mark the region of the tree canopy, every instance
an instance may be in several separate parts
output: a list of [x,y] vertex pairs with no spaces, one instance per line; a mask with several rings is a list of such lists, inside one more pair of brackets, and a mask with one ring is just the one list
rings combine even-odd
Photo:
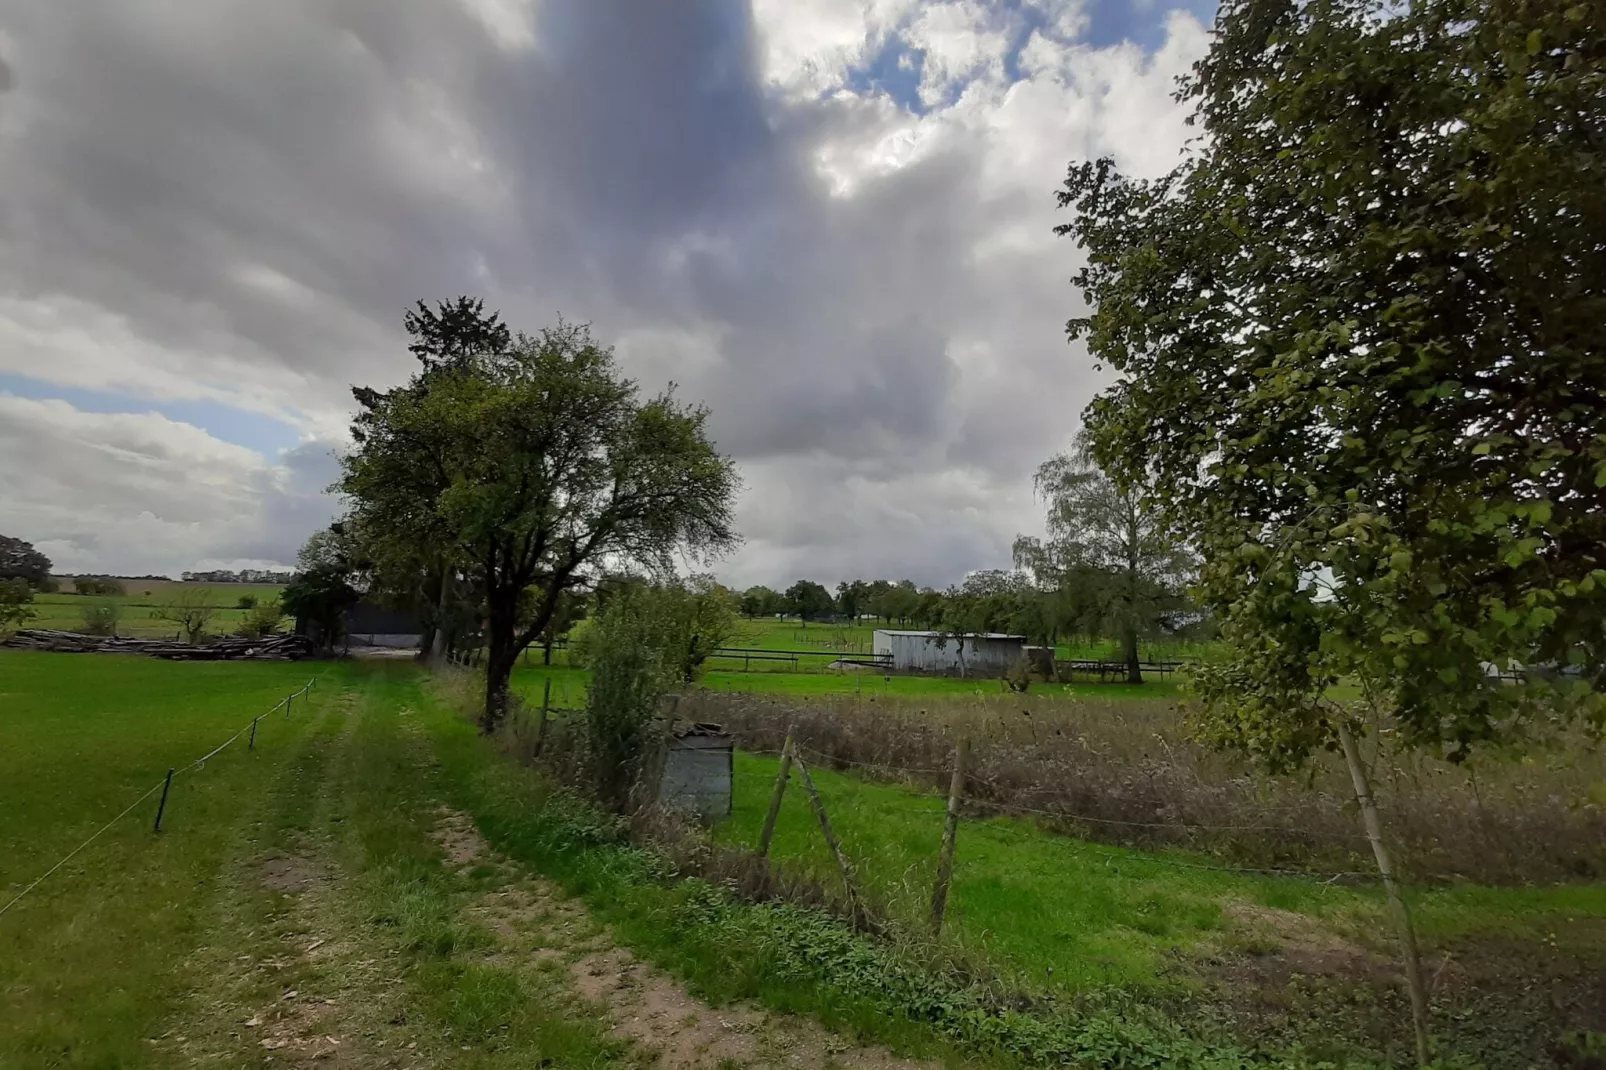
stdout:
[[835,602],[827,588],[814,581],[802,579],[793,583],[784,594],[788,610],[796,614],[805,621],[811,618],[817,618],[831,613],[835,607]]
[[[1600,190],[1606,127],[1606,46],[1596,14],[1572,0],[1424,0],[1404,6],[1373,0],[1227,0],[1211,50],[1182,88],[1205,134],[1179,169],[1156,181],[1127,180],[1106,160],[1074,165],[1058,198],[1077,213],[1064,227],[1088,255],[1076,281],[1093,311],[1067,325],[1119,377],[1086,414],[1099,460],[1123,488],[1145,487],[1163,505],[1165,522],[1203,554],[1199,592],[1218,620],[1231,657],[1201,677],[1206,734],[1284,768],[1333,743],[1347,713],[1326,698],[1334,681],[1351,678],[1396,719],[1403,739],[1455,758],[1521,727],[1606,714],[1606,201]],[[1487,671],[1548,665],[1564,671],[1512,687]]]
[[[674,553],[706,556],[735,545],[730,513],[738,480],[731,462],[716,451],[706,432],[707,410],[679,402],[671,389],[643,401],[634,382],[620,374],[610,350],[594,342],[587,327],[561,323],[532,335],[519,334],[504,351],[472,354],[459,364],[422,372],[405,388],[372,396],[355,429],[356,447],[343,458],[342,489],[360,529],[411,546],[433,546],[471,574],[485,605],[488,647],[484,729],[493,730],[506,714],[509,673],[518,654],[547,627],[566,593],[592,584],[605,566],[638,566],[651,574],[672,574]],[[420,463],[430,468],[430,479],[408,479],[407,472]]]
[[52,564],[49,558],[28,542],[16,537],[0,535],[0,580],[20,579],[26,582],[30,588],[37,590],[49,580]]
[[1175,614],[1190,607],[1184,592],[1193,572],[1193,560],[1157,516],[1153,506],[1136,487],[1119,488],[1103,474],[1092,455],[1091,444],[1084,436],[1069,450],[1041,464],[1035,476],[1035,488],[1047,505],[1047,538],[1018,537],[1013,550],[1017,565],[1030,571],[1045,591],[1063,593],[1056,608],[1072,608],[1082,628],[1110,632],[1120,639],[1129,682],[1142,683],[1138,638],[1160,632]]

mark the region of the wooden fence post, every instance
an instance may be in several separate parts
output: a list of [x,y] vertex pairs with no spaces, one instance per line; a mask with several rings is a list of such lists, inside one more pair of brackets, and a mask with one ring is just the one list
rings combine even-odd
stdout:
[[793,762],[800,771],[806,792],[819,821],[826,841],[836,858],[843,877],[851,911],[856,919],[861,915],[860,901],[851,866],[837,839],[806,764],[800,757],[794,756]]
[[534,756],[539,757],[543,750],[545,738],[547,732],[551,693],[551,678],[549,675],[544,681],[543,699],[534,747]]
[[285,703],[285,715],[287,719],[290,717],[292,708],[294,695],[292,694],[287,696]]
[[790,773],[795,725],[789,725],[781,753],[778,772],[768,810],[762,829],[757,852],[760,858],[767,857],[770,848],[774,830]]
[[248,746],[248,750],[254,750],[254,742],[260,717],[253,719]]
[[932,903],[932,926],[935,934],[940,934],[943,924],[952,870],[965,776],[969,755],[969,738],[963,736],[957,745],[948,801],[945,824]]
[[1396,881],[1390,856],[1383,838],[1380,819],[1356,742],[1346,722],[1341,717],[1336,726],[1351,776],[1367,837],[1370,842],[1398,928],[1404,951],[1408,988],[1410,995],[1418,1066],[1427,1066],[1430,1061],[1430,1046],[1427,993],[1421,970],[1419,951],[1409,910]]

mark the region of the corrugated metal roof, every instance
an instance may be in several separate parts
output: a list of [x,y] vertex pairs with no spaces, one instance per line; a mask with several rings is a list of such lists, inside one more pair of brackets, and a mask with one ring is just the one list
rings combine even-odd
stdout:
[[[945,637],[955,638],[955,634],[931,630],[913,630],[875,629],[876,634],[903,636],[919,636],[931,638]],[[1024,635],[1005,633],[963,633],[962,638],[973,639],[1026,640]]]

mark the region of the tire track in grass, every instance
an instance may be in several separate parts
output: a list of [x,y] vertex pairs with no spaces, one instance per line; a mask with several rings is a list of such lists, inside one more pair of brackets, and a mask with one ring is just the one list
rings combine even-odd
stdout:
[[376,1066],[350,1038],[361,1035],[363,995],[382,991],[375,959],[363,959],[361,945],[347,936],[339,905],[345,875],[333,859],[327,832],[332,790],[330,769],[350,743],[361,716],[355,695],[347,691],[323,703],[315,721],[303,735],[297,753],[282,771],[261,813],[237,846],[206,942],[193,964],[190,1002],[156,1046],[166,1065],[265,1065]]
[[467,814],[442,806],[432,834],[452,868],[481,887],[465,912],[486,926],[496,941],[485,954],[499,962],[520,962],[566,981],[583,1002],[606,1019],[611,1037],[631,1042],[657,1070],[726,1070],[733,1066],[781,1070],[810,1070],[832,1067],[863,1067],[872,1070],[927,1070],[934,1065],[895,1057],[884,1049],[853,1044],[808,1018],[774,1013],[746,1004],[715,1007],[691,995],[685,987],[616,944],[607,928],[593,918],[579,899],[565,896],[554,884],[529,874],[516,862],[493,851]]

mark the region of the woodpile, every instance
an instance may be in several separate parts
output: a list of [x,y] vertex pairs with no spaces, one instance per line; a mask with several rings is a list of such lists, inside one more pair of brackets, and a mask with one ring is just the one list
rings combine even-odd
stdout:
[[194,644],[177,641],[95,636],[72,632],[43,629],[22,629],[0,645],[10,648],[55,652],[136,654],[175,660],[263,660],[276,661],[297,660],[313,654],[313,644],[304,637],[292,635],[274,635],[256,639],[225,637]]

